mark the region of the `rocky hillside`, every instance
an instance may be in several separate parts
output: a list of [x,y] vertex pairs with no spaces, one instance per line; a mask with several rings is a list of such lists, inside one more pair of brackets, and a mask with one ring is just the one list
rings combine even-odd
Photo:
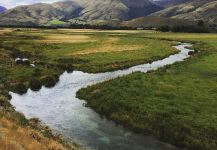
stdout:
[[87,22],[97,20],[126,20],[135,18],[148,15],[154,12],[158,11],[163,8],[153,3],[148,0],[132,0],[134,1],[128,0],[72,0],[70,1],[59,2],[51,4],[37,4],[26,6],[20,6],[10,10],[0,16],[0,24],[14,25],[25,24],[46,24],[50,21],[55,20],[61,20],[66,21],[70,20],[75,19],[83,20]]
[[174,18],[179,19],[196,20],[203,20],[208,22],[212,24],[216,24],[217,22],[217,1],[215,0],[191,0],[191,1],[178,5],[170,7],[155,13],[151,15],[153,16],[157,16]]

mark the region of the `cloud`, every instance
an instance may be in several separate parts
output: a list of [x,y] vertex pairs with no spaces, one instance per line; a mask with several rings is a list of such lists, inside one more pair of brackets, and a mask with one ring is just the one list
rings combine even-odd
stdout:
[[37,3],[51,3],[59,1],[62,1],[60,0],[0,0],[0,6],[5,6],[3,7],[11,8],[21,5],[27,5]]

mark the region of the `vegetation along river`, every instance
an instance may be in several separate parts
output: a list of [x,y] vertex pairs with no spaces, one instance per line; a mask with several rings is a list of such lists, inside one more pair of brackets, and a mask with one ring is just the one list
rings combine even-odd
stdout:
[[141,135],[125,130],[122,126],[118,125],[113,122],[101,117],[90,108],[85,107],[85,101],[76,98],[76,93],[79,89],[98,83],[129,74],[133,72],[138,71],[146,73],[148,71],[155,70],[166,65],[181,61],[189,57],[188,52],[192,51],[186,47],[192,46],[189,44],[181,44],[175,47],[181,52],[170,56],[162,60],[159,60],[149,64],[138,65],[127,69],[110,72],[93,74],[86,73],[79,71],[75,71],[72,73],[64,73],[60,76],[60,80],[54,88],[47,88],[43,87],[40,91],[36,92],[29,90],[26,94],[22,95],[10,92],[12,97],[11,104],[15,107],[17,111],[22,112],[28,118],[37,117],[52,128],[55,132],[63,134],[66,139],[80,143],[85,146],[92,147],[93,149],[108,150],[177,150],[179,149],[168,144],[160,142],[155,139],[148,136]]

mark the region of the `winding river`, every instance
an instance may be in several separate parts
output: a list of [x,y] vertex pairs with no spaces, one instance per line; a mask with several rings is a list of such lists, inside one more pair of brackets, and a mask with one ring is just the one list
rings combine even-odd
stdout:
[[29,90],[26,94],[22,95],[10,92],[12,97],[11,104],[15,107],[17,111],[22,112],[28,118],[37,117],[52,128],[56,132],[64,135],[67,140],[74,141],[88,147],[101,150],[176,150],[180,149],[173,146],[156,140],[156,139],[146,136],[138,134],[125,130],[122,126],[118,125],[113,122],[101,117],[90,108],[84,107],[85,101],[76,98],[76,93],[79,89],[98,83],[129,74],[136,71],[146,72],[151,70],[155,70],[166,65],[181,61],[189,57],[188,52],[192,50],[186,48],[192,45],[184,43],[174,47],[181,51],[162,60],[156,61],[150,64],[144,64],[135,66],[127,69],[110,72],[93,74],[86,73],[79,71],[75,71],[72,73],[64,73],[60,76],[60,80],[54,88],[47,88],[43,87],[40,91],[36,92]]

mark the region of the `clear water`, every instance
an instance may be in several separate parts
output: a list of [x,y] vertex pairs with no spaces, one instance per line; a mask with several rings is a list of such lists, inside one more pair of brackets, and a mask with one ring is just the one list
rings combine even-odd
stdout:
[[188,52],[192,50],[185,48],[192,45],[188,44],[182,44],[175,47],[180,51],[178,54],[172,55],[162,60],[156,61],[150,64],[145,64],[132,67],[127,69],[111,72],[92,74],[86,73],[79,71],[75,71],[72,73],[63,73],[60,77],[59,83],[53,88],[47,88],[43,87],[40,91],[36,92],[29,90],[26,94],[22,95],[10,92],[12,97],[11,104],[15,106],[16,110],[23,113],[28,118],[37,117],[52,128],[56,132],[62,134],[68,140],[77,142],[85,146],[101,150],[178,150],[178,148],[162,142],[150,137],[137,134],[126,130],[113,122],[101,117],[90,108],[84,107],[85,101],[76,98],[76,92],[81,88],[125,75],[129,74],[136,71],[146,72],[152,70],[156,70],[157,68],[183,60],[189,57]]

